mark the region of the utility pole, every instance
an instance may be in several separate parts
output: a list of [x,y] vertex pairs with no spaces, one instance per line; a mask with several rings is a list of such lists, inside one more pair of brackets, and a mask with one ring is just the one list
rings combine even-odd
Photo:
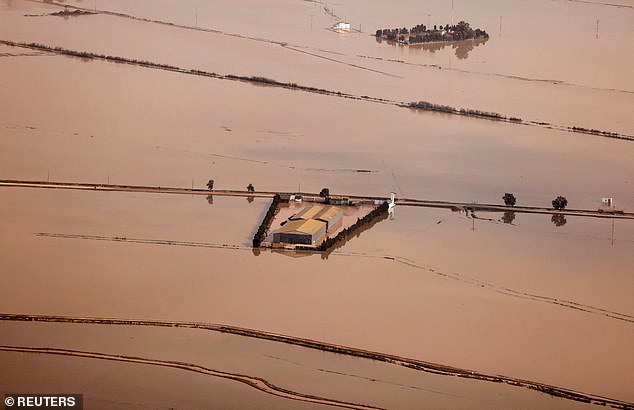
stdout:
[[196,8],[195,15],[196,16],[195,21],[195,26],[198,27],[198,4],[196,4]]
[[499,25],[499,37],[502,37],[502,16],[500,16]]
[[596,39],[599,39],[599,19],[597,19],[596,22]]
[[454,0],[452,0],[452,4],[451,21],[451,25],[453,28],[454,24]]

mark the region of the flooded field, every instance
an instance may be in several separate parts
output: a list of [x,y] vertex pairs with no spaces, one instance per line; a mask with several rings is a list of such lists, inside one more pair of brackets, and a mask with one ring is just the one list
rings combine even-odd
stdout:
[[[634,210],[634,141],[560,130],[571,125],[634,136],[633,30],[633,2],[541,1],[523,4],[500,1],[455,2],[455,18],[486,29],[492,37],[480,44],[408,47],[375,40],[377,28],[450,23],[449,1],[399,1],[396,8],[377,1],[343,0],[335,4],[293,0],[242,1],[106,0],[65,1],[63,5],[95,13],[55,16],[64,6],[36,1],[0,0],[0,41],[28,43],[168,65],[178,70],[76,57],[49,50],[0,45],[0,179],[204,188],[210,178],[219,189],[318,192],[327,186],[334,195],[362,195],[501,204],[505,192],[515,193],[519,205],[550,207],[553,197],[565,195],[570,208],[597,210],[603,197],[613,197],[618,209]],[[633,407],[634,342],[634,222],[627,220],[475,212],[397,206],[394,216],[379,222],[328,255],[251,249],[251,240],[271,202],[266,199],[1,187],[0,192],[0,313],[215,323],[380,352],[489,375],[500,375],[616,400],[621,408]],[[366,408],[577,408],[587,404],[504,383],[429,373],[400,365],[209,330],[68,323],[31,323],[0,320],[0,391],[77,391],[92,407],[267,408],[339,407]],[[420,100],[522,117],[522,124],[412,110],[401,105]],[[300,90],[197,75],[191,69],[224,75],[263,77],[323,90]],[[264,380],[300,395],[290,399],[223,376],[219,372]],[[326,29],[338,19],[347,20],[363,33],[339,34]],[[83,352],[67,356],[37,352],[36,347]],[[134,357],[127,362],[107,360],[107,354]],[[185,362],[188,369],[170,367],[169,361]],[[305,402],[308,395],[329,403]],[[347,209],[347,222],[359,216]]]

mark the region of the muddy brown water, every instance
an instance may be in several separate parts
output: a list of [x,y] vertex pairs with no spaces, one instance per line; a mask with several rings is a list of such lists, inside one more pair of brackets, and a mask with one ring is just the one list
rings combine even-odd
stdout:
[[[398,208],[394,220],[384,220],[323,260],[318,255],[299,258],[264,251],[255,257],[248,247],[236,250],[201,247],[141,244],[106,240],[110,237],[181,240],[213,244],[247,245],[268,203],[259,199],[250,204],[242,198],[216,198],[211,207],[204,198],[141,194],[5,189],[3,195],[3,248],[9,257],[3,258],[2,272],[20,272],[4,279],[2,310],[9,312],[186,320],[231,324],[355,346],[563,386],[627,400],[631,357],[628,347],[632,336],[631,305],[632,224],[616,222],[613,245],[610,225],[603,220],[570,218],[563,227],[554,226],[548,216],[518,215],[512,226],[498,221],[472,220],[447,210]],[[35,232],[68,233],[102,236],[104,240],[71,239],[35,236]],[[590,313],[560,305],[559,301],[581,302]],[[624,314],[625,321],[605,316],[601,310]]]
[[[317,255],[297,258],[267,251],[255,256],[248,246],[269,201],[198,197],[2,188],[0,192],[0,308],[3,312],[191,320],[232,324],[382,351],[480,371],[533,380],[631,401],[632,348],[634,226],[628,221],[612,221],[569,217],[564,224],[542,215],[516,215],[512,225],[500,221],[502,214],[477,214],[478,220],[446,210],[398,208],[394,220],[382,221],[324,260]],[[327,186],[333,194],[397,195],[438,200],[500,202],[504,192],[513,192],[522,205],[548,206],[556,195],[565,195],[573,208],[599,208],[601,197],[614,197],[618,207],[634,208],[634,143],[586,135],[430,113],[417,113],[398,107],[47,54],[0,45],[0,172],[2,178],[203,188],[211,177],[218,187],[318,191]],[[60,11],[59,7],[20,0],[0,1],[0,38],[115,55],[229,74],[252,75],[400,101],[422,100],[499,112],[528,119],[634,134],[631,38],[634,12],[629,1],[621,7],[549,0],[524,5],[493,1],[456,4],[456,17],[486,29],[492,37],[459,59],[454,48],[418,49],[379,43],[369,34],[377,28],[412,25],[450,19],[447,2],[403,2],[387,9],[384,3],[347,1],[328,6],[366,34],[339,35],[322,29],[333,22],[320,4],[309,2],[131,2],[98,0],[97,8],[194,27],[197,4],[198,26],[224,31],[215,34],[100,14],[72,18],[23,16]],[[5,343],[43,343],[67,332],[87,333],[83,345],[114,342],[125,332],[105,329],[99,337],[84,328],[23,326],[3,323]],[[44,369],[50,363],[64,373],[76,365],[95,379],[116,370],[75,360],[37,359],[2,352],[13,372],[36,367],[43,387],[52,382]],[[367,397],[367,385],[349,385],[328,375],[327,388],[382,404],[388,394],[403,408],[424,396],[394,395],[391,387]],[[466,380],[459,395],[471,398],[468,407],[488,407],[498,392]],[[166,386],[186,377],[203,390],[202,376],[140,370]],[[295,378],[287,367],[264,372],[305,388],[314,371]],[[157,355],[179,335],[132,331],[128,337],[157,338]],[[197,242],[202,246],[163,245],[112,240],[116,238]],[[252,348],[235,337],[229,342],[236,356]],[[93,240],[39,236],[35,233],[91,235]],[[235,387],[214,381],[214,387],[228,398]],[[540,395],[513,396],[542,408]],[[197,387],[192,406],[209,399]],[[306,360],[312,354],[298,348],[295,359]],[[149,391],[142,402],[151,406],[157,396]],[[120,366],[134,380],[134,366]],[[67,4],[93,8],[89,0]],[[261,357],[244,366],[257,370]],[[327,359],[334,367],[349,359]],[[452,401],[431,402],[454,408]],[[199,359],[187,346],[183,354]],[[245,395],[244,406],[258,399]],[[368,374],[386,374],[376,366]],[[122,388],[109,378],[113,391]],[[25,376],[14,379],[23,388]],[[554,400],[555,407],[571,404]]]

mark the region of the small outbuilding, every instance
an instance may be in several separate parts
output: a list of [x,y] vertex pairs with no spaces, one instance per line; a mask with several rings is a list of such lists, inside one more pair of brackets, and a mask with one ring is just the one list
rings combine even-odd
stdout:
[[333,28],[336,30],[349,30],[351,29],[351,25],[349,22],[341,21],[339,22],[337,22]]

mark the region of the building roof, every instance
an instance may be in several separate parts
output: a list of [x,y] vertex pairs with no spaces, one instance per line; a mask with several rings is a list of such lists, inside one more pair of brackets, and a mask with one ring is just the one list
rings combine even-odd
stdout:
[[316,219],[315,217],[323,208],[322,206],[318,206],[314,205],[316,206],[308,206],[304,207],[301,211],[294,215],[290,218],[288,218],[292,220],[305,219]]
[[325,222],[312,219],[305,220],[295,220],[288,222],[276,231],[276,233],[297,233],[308,234],[313,235],[318,232],[325,227]]
[[341,208],[334,206],[326,206],[321,209],[313,218],[325,221],[329,221],[335,218],[342,212]]

